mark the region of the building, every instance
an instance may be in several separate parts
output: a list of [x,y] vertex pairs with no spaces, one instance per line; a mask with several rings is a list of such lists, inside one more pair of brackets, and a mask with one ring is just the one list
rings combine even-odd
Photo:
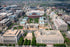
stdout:
[[45,22],[44,17],[40,17],[39,20],[39,24],[40,26],[44,26]]
[[41,29],[41,30],[34,32],[36,39],[37,44],[38,43],[47,44],[63,44],[64,43],[64,39],[62,35],[59,30],[45,30]]
[[6,44],[17,44],[18,41],[21,35],[21,30],[7,30],[3,35],[3,43]]
[[1,32],[0,34],[0,44],[4,43],[3,42],[3,36]]
[[46,11],[47,15],[49,15],[51,13],[52,9],[51,7],[48,7]]
[[63,18],[65,22],[70,21],[70,16],[69,15],[65,15],[61,17]]
[[22,21],[20,23],[21,26],[25,26],[26,22],[27,24],[28,18],[29,17],[24,17],[24,19],[22,19]]
[[23,10],[16,10],[16,12],[14,12],[17,16],[18,18],[22,16],[23,16]]
[[67,30],[67,26],[69,26],[61,19],[55,19],[54,22],[54,24],[57,30],[66,31]]
[[8,19],[2,19],[4,20],[0,21],[0,30],[6,29],[11,25],[11,21]]
[[68,31],[66,35],[68,39],[69,38],[70,40],[70,31]]
[[42,16],[43,14],[44,16],[44,11],[38,10],[29,10],[31,11],[27,11],[26,14],[29,18],[38,18]]
[[32,33],[28,33],[24,39],[25,41],[25,39],[30,40],[32,40],[33,36],[32,37]]
[[39,24],[35,23],[27,23],[24,27],[23,25],[23,29],[31,30],[35,31],[33,30],[38,30],[39,26]]
[[13,23],[17,21],[17,15],[15,14],[13,15],[8,16],[8,17],[12,22]]
[[58,18],[58,16],[54,11],[50,13],[50,18],[52,18],[52,22],[53,21]]
[[0,14],[0,21],[6,18],[7,17],[7,13],[3,13],[5,12],[1,13]]

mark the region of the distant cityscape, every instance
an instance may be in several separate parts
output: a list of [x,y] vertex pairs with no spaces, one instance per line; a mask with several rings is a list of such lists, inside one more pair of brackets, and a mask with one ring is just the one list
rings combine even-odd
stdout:
[[16,0],[1,0],[0,3],[1,1],[0,8],[0,47],[70,47],[70,4],[67,2],[65,3],[66,0],[63,0],[63,2],[58,0],[59,1],[51,0],[50,1],[49,3],[48,0],[23,0],[25,1],[21,0],[20,1]]

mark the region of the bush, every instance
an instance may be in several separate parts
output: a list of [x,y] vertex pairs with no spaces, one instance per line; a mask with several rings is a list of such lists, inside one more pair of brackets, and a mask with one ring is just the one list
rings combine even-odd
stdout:
[[14,27],[14,29],[17,29],[17,27]]
[[47,28],[46,30],[48,30]]
[[54,44],[54,46],[59,47],[66,47],[66,45],[64,44]]

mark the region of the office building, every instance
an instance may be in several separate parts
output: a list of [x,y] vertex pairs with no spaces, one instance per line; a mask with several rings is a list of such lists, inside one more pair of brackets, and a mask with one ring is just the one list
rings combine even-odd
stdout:
[[2,19],[4,20],[0,21],[0,30],[6,29],[11,25],[11,21],[8,19]]
[[36,39],[37,44],[38,43],[47,44],[63,44],[64,43],[64,39],[62,35],[59,30],[46,30],[43,29],[39,30],[35,32],[34,32]]
[[54,22],[54,24],[57,30],[66,31],[67,30],[67,26],[69,26],[65,23],[66,22],[61,19],[55,19]]
[[8,44],[17,44],[18,41],[21,35],[21,30],[7,30],[3,35],[3,43]]

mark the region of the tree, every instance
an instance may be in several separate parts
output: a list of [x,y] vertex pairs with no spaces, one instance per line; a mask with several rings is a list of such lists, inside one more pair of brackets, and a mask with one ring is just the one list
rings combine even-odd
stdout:
[[14,27],[14,29],[17,29],[17,27]]
[[12,44],[9,44],[9,46],[12,46]]
[[18,40],[18,45],[23,45],[23,37],[20,37],[19,42]]
[[36,38],[34,37],[33,36],[31,45],[36,45]]
[[25,32],[24,35],[25,37],[27,34],[27,32]]
[[33,37],[32,40],[31,45],[36,45],[36,39],[33,31],[32,33]]
[[31,41],[32,40],[28,40],[27,45],[30,45]]
[[12,45],[15,46],[15,44]]
[[27,45],[28,40],[26,39],[25,38],[24,45]]

